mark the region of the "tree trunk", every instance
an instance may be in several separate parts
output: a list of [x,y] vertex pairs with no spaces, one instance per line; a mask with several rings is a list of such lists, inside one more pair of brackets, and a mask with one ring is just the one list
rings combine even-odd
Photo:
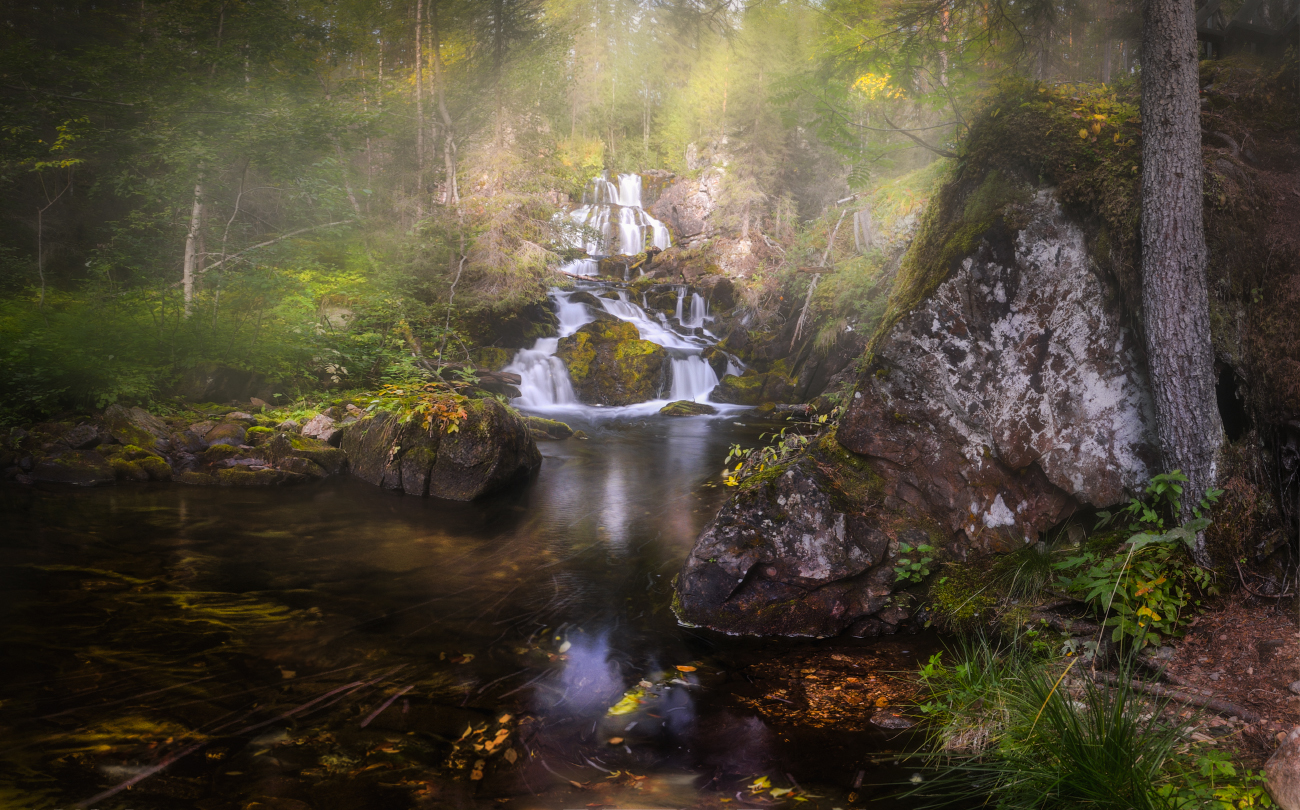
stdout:
[[[1142,247],[1142,292],[1146,346],[1164,470],[1180,469],[1189,479],[1183,499],[1183,520],[1187,519],[1206,490],[1215,484],[1222,429],[1215,395],[1203,225],[1203,192],[1197,54],[1192,0],[1146,0],[1143,23],[1141,116],[1143,132],[1141,225]],[[1209,562],[1202,536],[1193,552],[1199,564]]]
[[186,239],[183,266],[183,283],[184,315],[187,319],[191,315],[194,296],[194,284],[198,271],[201,249],[199,245],[201,238],[201,227],[203,216],[203,182],[201,178],[195,186],[191,217]]
[[423,7],[423,0],[417,0],[415,27],[415,85],[416,107],[416,149],[417,165],[416,182],[417,208],[422,214],[423,208],[424,177],[425,169],[425,127],[424,112],[422,23],[424,14]]
[[445,87],[445,77],[441,58],[440,33],[438,22],[438,0],[430,0],[431,35],[432,41],[435,91],[444,134],[445,185],[446,189],[444,205],[459,205],[459,197],[456,176],[456,148],[452,119],[446,104]]

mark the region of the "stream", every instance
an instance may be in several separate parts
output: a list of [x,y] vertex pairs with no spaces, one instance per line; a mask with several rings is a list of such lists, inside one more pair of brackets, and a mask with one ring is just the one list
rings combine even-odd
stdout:
[[[510,368],[522,376],[520,410],[563,419],[588,438],[541,443],[542,471],[527,485],[468,505],[400,496],[345,477],[291,489],[209,489],[157,484],[96,490],[0,485],[0,511],[8,518],[0,545],[0,730],[0,807],[240,810],[346,810],[441,807],[571,808],[768,807],[846,808],[887,793],[911,775],[894,756],[919,744],[917,735],[863,724],[855,706],[887,706],[891,673],[913,670],[937,648],[933,637],[803,640],[736,638],[679,625],[672,612],[673,580],[696,538],[728,494],[719,474],[730,444],[756,444],[765,429],[740,407],[721,405],[712,417],[670,418],[656,413],[666,400],[706,400],[718,378],[699,353],[714,343],[706,307],[681,290],[674,316],[650,314],[617,285],[593,279],[553,293],[562,337],[594,318],[589,305],[569,300],[579,291],[598,293],[603,308],[669,349],[673,369],[660,399],[621,409],[578,404],[550,337],[518,353]],[[621,217],[651,236],[656,227],[634,213]]]

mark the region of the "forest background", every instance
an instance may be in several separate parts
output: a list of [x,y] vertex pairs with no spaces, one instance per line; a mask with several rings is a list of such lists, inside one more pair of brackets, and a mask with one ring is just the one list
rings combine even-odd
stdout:
[[474,327],[542,300],[566,252],[562,211],[597,173],[666,170],[687,178],[717,164],[725,173],[716,221],[775,246],[772,260],[743,281],[742,300],[760,324],[787,318],[808,297],[819,329],[828,334],[878,318],[886,272],[879,255],[840,251],[831,261],[844,267],[811,297],[804,268],[824,258],[838,200],[887,188],[893,203],[922,201],[938,172],[926,166],[959,155],[966,124],[1003,82],[1092,82],[1103,91],[1134,86],[1136,9],[1108,0],[961,3],[953,0],[729,0],[111,0],[44,4],[5,3],[0,44],[0,421],[12,423],[119,401],[148,403],[168,395],[188,372],[216,364],[255,371],[282,382],[285,398],[327,387],[372,387],[420,376],[411,356],[420,349],[462,361],[474,350]]

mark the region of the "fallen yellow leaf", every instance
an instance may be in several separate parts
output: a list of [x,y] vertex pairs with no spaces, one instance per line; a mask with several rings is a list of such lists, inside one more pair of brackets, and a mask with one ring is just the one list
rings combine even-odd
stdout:
[[692,672],[696,671],[696,667],[687,665],[677,665],[676,669],[682,672]]
[[617,745],[623,743],[624,738],[620,737],[613,737],[608,740],[609,744],[613,745]]

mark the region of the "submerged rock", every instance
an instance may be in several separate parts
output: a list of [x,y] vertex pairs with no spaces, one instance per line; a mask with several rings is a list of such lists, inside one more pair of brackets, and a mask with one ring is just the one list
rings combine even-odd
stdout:
[[680,400],[669,403],[659,410],[660,415],[679,417],[701,415],[711,415],[717,413],[717,409],[711,405],[687,400]]
[[585,325],[572,335],[560,339],[557,354],[568,369],[574,390],[580,400],[588,404],[622,406],[653,399],[663,385],[667,350],[657,344],[641,339],[635,324],[610,318],[602,318]]
[[466,402],[467,415],[456,432],[426,431],[390,412],[376,412],[343,429],[340,447],[345,452],[353,475],[375,485],[413,495],[468,501],[499,490],[527,477],[540,466],[541,456],[525,419],[492,398]]
[[36,482],[71,484],[81,486],[99,486],[113,484],[116,480],[116,472],[107,459],[93,450],[68,451],[58,456],[47,457],[35,463],[30,473],[31,479]]
[[535,416],[525,416],[525,420],[534,438],[538,440],[561,440],[566,439],[574,435],[573,429],[567,423]]

